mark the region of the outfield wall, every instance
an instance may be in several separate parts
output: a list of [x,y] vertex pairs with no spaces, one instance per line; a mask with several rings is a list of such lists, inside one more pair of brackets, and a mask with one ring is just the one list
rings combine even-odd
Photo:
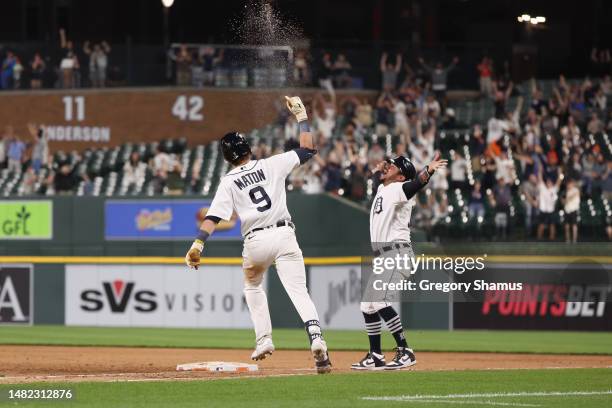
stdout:
[[[251,323],[242,292],[241,258],[208,258],[198,271],[188,270],[181,258],[109,257],[63,257],[64,264],[57,263],[57,258],[38,257],[36,264],[28,264],[24,258],[13,257],[13,262],[0,264],[0,324],[51,324],[85,326],[222,328],[251,328]],[[557,283],[533,284],[519,292],[488,290],[481,300],[466,301],[450,294],[445,299],[406,301],[398,305],[404,325],[410,329],[489,329],[595,331],[612,331],[612,283],[592,278],[590,285],[582,278],[579,284],[566,279],[566,275]],[[361,266],[354,257],[324,258],[306,258],[309,290],[318,310],[323,327],[330,329],[361,329],[363,323],[359,307],[361,298],[360,283]],[[274,327],[300,328],[301,323],[272,266],[264,281]],[[519,273],[535,274],[545,268],[551,273],[557,273],[560,264],[491,263],[488,280],[507,279],[507,274],[515,275]],[[580,267],[585,273],[594,274],[612,270],[611,262],[599,271]],[[0,257],[0,261],[11,261],[10,257]]]
[[[42,124],[47,128],[51,151],[81,149],[96,146],[115,146],[125,142],[158,141],[170,138],[184,137],[192,144],[205,144],[211,140],[217,139],[230,130],[245,132],[264,127],[274,122],[278,114],[276,109],[284,109],[284,95],[292,95],[298,92],[302,97],[309,98],[320,89],[255,89],[185,88],[160,88],[130,88],[33,91],[4,93],[0,94],[0,124],[14,126],[18,134],[29,138],[26,124],[31,123]],[[340,90],[337,97],[356,96],[374,101],[377,92],[356,90],[344,91]]]

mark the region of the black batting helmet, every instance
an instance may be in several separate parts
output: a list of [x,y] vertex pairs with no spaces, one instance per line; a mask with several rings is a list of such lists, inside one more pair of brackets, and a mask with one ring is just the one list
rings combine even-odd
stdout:
[[225,134],[221,140],[221,149],[225,160],[233,164],[235,164],[243,157],[252,155],[250,145],[243,134],[236,132],[230,132]]
[[403,156],[399,156],[393,159],[387,159],[387,163],[393,164],[400,169],[401,174],[405,177],[406,180],[411,180],[415,178],[416,174],[416,170],[414,166],[408,159]]

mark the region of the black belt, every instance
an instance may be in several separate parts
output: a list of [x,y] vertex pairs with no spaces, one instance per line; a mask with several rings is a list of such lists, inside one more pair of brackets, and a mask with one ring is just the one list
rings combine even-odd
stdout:
[[295,230],[295,225],[289,220],[281,220],[276,223],[276,224],[263,227],[261,227],[255,228],[247,232],[244,236],[245,238],[252,233],[266,229],[278,227],[288,226]]
[[411,245],[407,243],[395,243],[395,244],[388,246],[386,246],[379,250],[375,250],[374,253],[375,256],[380,256],[382,253],[387,252],[393,249],[408,248],[412,247],[411,246]]

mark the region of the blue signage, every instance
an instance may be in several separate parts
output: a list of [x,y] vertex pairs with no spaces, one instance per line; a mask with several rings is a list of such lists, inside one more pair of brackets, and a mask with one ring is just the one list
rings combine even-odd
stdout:
[[[110,200],[105,202],[105,240],[135,240],[140,239],[163,240],[190,240],[195,237],[210,205],[211,200],[139,200],[135,201],[121,200]],[[236,217],[229,221],[220,221],[211,239],[224,240],[241,239],[240,220]]]

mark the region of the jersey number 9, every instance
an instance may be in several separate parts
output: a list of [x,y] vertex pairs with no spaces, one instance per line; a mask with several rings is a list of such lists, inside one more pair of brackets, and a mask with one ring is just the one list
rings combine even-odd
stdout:
[[270,209],[272,204],[270,198],[266,192],[261,186],[257,186],[249,191],[249,195],[251,199],[254,204],[259,204],[265,201],[265,205],[260,206],[255,208],[260,212],[264,212]]

